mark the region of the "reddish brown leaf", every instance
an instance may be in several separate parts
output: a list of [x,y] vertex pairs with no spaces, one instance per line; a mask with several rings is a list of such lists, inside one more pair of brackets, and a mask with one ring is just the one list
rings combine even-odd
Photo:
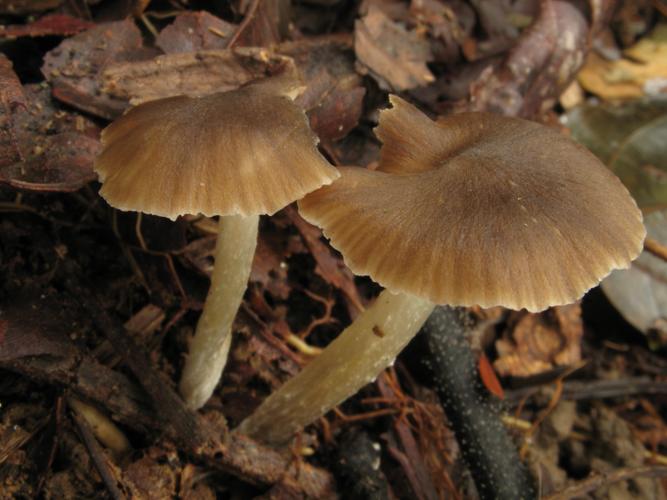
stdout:
[[0,145],[3,149],[3,154],[0,158],[0,183],[5,183],[16,188],[38,191],[74,191],[96,178],[92,166],[100,147],[98,138],[99,128],[88,119],[53,107],[48,90],[40,86],[32,85],[24,89],[25,105],[16,109],[13,114],[4,113],[0,118],[0,137],[12,139],[9,145],[4,139]]
[[427,25],[431,41],[431,47],[435,60],[439,62],[454,63],[460,59],[462,46],[469,37],[475,24],[475,18],[474,13],[468,5],[459,0],[445,3],[438,0],[412,0],[410,4],[410,12],[418,22]]
[[12,113],[18,105],[25,105],[25,96],[20,82],[13,70],[13,66],[10,60],[4,54],[0,53],[0,100],[5,108],[3,112]]
[[0,37],[12,38],[25,37],[58,36],[67,36],[74,35],[93,27],[94,23],[77,18],[62,14],[49,14],[29,24],[21,24],[4,26],[0,26]]
[[277,51],[293,58],[307,87],[303,94],[297,99],[298,103],[308,111],[311,126],[322,141],[330,141],[339,139],[347,135],[358,123],[362,110],[362,103],[365,92],[361,78],[355,71],[351,37],[337,35],[288,42],[278,47]]
[[24,161],[14,163],[0,168],[0,182],[4,182],[16,188],[38,191],[75,191],[96,178],[95,174],[92,169],[93,162],[101,148],[98,140],[76,133],[62,133],[57,135],[36,138],[34,148],[29,151]]
[[489,392],[501,399],[504,399],[504,391],[492,366],[486,355],[482,352],[480,355],[478,363],[478,368],[480,377],[484,385]]

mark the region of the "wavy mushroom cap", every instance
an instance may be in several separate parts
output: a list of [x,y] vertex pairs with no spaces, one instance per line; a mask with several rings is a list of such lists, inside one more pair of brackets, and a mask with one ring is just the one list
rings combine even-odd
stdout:
[[439,304],[497,306],[536,311],[576,300],[615,268],[625,268],[640,253],[645,235],[641,212],[621,182],[587,150],[557,132],[534,122],[482,113],[467,113],[449,116],[436,124],[407,102],[393,96],[393,108],[382,112],[376,134],[383,142],[379,171],[353,167],[341,168],[341,179],[305,197],[299,204],[301,214],[312,223],[322,227],[331,244],[341,252],[353,273],[370,276],[386,288],[418,295]]
[[95,169],[103,185],[99,193],[114,207],[174,218],[182,214],[227,215],[271,214],[319,187],[336,179],[340,174],[319,153],[316,147],[318,139],[310,129],[304,112],[287,97],[269,92],[269,85],[250,85],[238,90],[196,98],[181,96],[157,100],[136,106],[105,129],[102,134],[103,151],[96,161]]

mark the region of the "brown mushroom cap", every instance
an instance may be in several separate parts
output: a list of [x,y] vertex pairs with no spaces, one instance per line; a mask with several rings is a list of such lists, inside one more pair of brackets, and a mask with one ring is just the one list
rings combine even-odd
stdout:
[[379,172],[353,167],[341,168],[341,179],[308,195],[299,204],[302,216],[322,228],[334,247],[341,251],[349,268],[357,274],[368,275],[389,289],[411,293],[440,304],[497,306],[535,311],[576,300],[615,268],[625,268],[640,253],[645,234],[641,213],[622,183],[587,150],[555,131],[533,122],[481,113],[467,113],[450,116],[436,124],[408,103],[393,96],[393,108],[382,112],[376,134],[383,142]]
[[310,129],[304,112],[288,98],[269,91],[270,86],[259,84],[233,91],[197,98],[182,96],[162,99],[142,104],[132,109],[105,129],[102,134],[103,151],[97,160],[95,168],[103,185],[99,193],[112,205],[123,210],[133,210],[173,218],[183,214],[228,215],[271,214],[311,191],[336,179],[340,174],[316,151],[317,137]]

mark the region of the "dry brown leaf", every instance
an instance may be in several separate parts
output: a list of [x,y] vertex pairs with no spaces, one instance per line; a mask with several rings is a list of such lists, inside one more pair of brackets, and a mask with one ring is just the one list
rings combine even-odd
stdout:
[[74,191],[96,178],[92,168],[93,161],[100,148],[98,139],[99,129],[93,122],[79,115],[55,108],[48,89],[38,85],[21,86],[8,60],[0,56],[0,102],[2,106],[0,110],[0,182],[17,188],[35,191]]
[[585,89],[606,100],[632,99],[647,95],[667,93],[667,23],[657,27],[650,36],[641,40],[623,53],[625,57],[614,61],[608,61],[595,53],[590,53],[586,62],[578,76],[579,81]]
[[561,93],[570,83],[583,63],[588,46],[588,38],[590,30],[585,13],[572,3],[560,0],[541,1],[540,13],[533,23],[521,35],[502,63],[496,67],[488,67],[471,86],[470,100],[461,103],[464,109],[478,111],[490,111],[501,114],[528,117],[534,117],[553,107]]
[[384,90],[401,91],[427,85],[436,79],[425,64],[433,59],[429,43],[425,37],[414,30],[410,30],[386,16],[380,8],[371,5],[366,16],[355,22],[355,51],[359,62],[360,72],[370,73]]
[[499,356],[494,363],[494,367],[501,376],[510,376],[525,377],[538,374],[560,366],[571,366],[581,361],[581,338],[583,334],[583,325],[581,317],[581,309],[579,303],[553,308],[545,313],[539,314],[521,313],[511,333],[511,338],[501,338],[495,343]]

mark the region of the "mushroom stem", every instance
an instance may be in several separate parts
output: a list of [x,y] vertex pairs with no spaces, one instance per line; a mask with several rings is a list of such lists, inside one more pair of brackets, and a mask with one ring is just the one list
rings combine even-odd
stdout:
[[219,222],[219,233],[216,246],[214,268],[207,298],[194,335],[189,346],[189,353],[185,363],[179,387],[181,393],[188,407],[195,409],[201,408],[212,394],[220,378],[226,363],[231,342],[231,333],[232,325],[246,289],[251,269],[257,241],[259,215],[250,216],[221,216]]
[[295,433],[355,393],[363,386],[373,381],[383,369],[392,364],[399,353],[417,333],[434,308],[434,304],[427,300],[403,293],[398,294],[385,290],[371,307],[359,316],[356,321],[342,332],[318,357],[314,359],[295,377],[288,381],[262,403],[257,410],[240,425],[238,431],[259,440],[272,444],[283,444]]

